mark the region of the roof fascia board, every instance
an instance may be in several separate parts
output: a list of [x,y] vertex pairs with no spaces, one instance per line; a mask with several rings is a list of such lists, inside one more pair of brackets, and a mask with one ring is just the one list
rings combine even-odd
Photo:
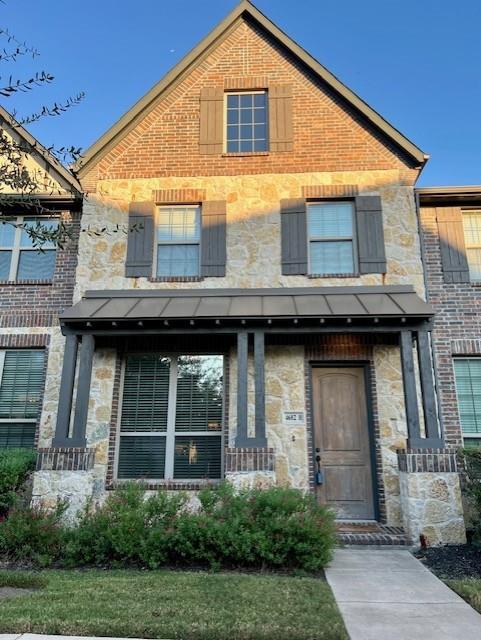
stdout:
[[392,140],[422,167],[427,161],[429,157],[344,84],[272,22],[251,3],[247,0],[243,1],[223,20],[195,47],[138,101],[85,152],[83,160],[76,165],[79,177],[85,175],[92,162],[101,158],[116,144],[119,138],[129,132],[143,116],[145,110],[162,97],[169,88],[174,88],[187,72],[209,54],[216,42],[234,28],[242,17],[249,16],[303,62],[305,66],[322,79],[349,103],[355,107],[374,126]]
[[80,184],[69,170],[64,167],[40,142],[21,125],[15,119],[6,109],[0,106],[0,117],[5,124],[5,127],[8,131],[9,135],[15,136],[23,140],[31,150],[32,157],[37,157],[46,162],[54,175],[55,179],[68,191],[73,191],[79,195],[83,192]]

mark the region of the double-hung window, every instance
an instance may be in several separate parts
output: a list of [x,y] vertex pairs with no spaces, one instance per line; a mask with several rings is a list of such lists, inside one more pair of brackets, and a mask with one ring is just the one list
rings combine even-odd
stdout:
[[148,480],[187,480],[218,479],[222,476],[221,462],[223,419],[223,357],[219,355],[166,355],[154,354],[128,354],[125,364],[119,439],[117,474],[118,479],[141,478]]
[[56,258],[55,244],[46,241],[41,247],[41,251],[33,246],[32,241],[24,227],[34,227],[38,223],[47,228],[54,229],[58,226],[58,220],[33,218],[19,216],[10,220],[17,226],[5,222],[0,224],[0,280],[12,281],[41,280],[51,280],[54,274]]
[[39,349],[29,350],[13,350],[0,350],[0,448],[33,447],[36,424],[42,396],[44,373],[44,351]]
[[335,201],[325,202],[309,203],[307,209],[308,239],[309,273],[315,275],[342,274],[355,274],[355,262],[354,207],[352,202],[346,202]]
[[268,151],[268,126],[267,91],[256,91],[254,92],[226,93],[226,149],[227,153],[248,152],[259,152]]
[[157,209],[155,275],[160,277],[199,276],[200,272],[200,236],[201,210],[199,206],[162,206]]
[[481,282],[481,210],[464,210],[462,214],[466,250],[471,282]]
[[481,358],[454,358],[454,369],[459,413],[462,432],[465,442],[472,442],[481,444]]

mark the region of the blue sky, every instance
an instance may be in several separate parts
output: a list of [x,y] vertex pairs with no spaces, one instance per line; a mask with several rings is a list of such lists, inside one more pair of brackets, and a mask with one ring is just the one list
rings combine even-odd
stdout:
[[[257,0],[256,5],[295,40],[431,157],[418,185],[481,184],[481,2],[477,0],[269,0]],[[44,144],[89,146],[236,5],[236,0],[135,0],[82,0],[74,3],[67,0],[5,0],[0,6],[1,25],[21,39],[37,47],[42,54],[37,59],[4,66],[2,76],[16,75],[44,69],[56,76],[54,84],[2,102],[6,108],[23,114],[82,90],[87,94],[85,101],[62,117],[45,119],[29,128]]]

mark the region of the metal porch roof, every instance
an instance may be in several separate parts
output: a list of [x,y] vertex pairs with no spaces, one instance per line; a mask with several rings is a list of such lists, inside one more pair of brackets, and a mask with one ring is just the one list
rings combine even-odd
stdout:
[[188,289],[87,291],[84,297],[76,304],[62,313],[60,319],[63,324],[81,321],[131,321],[160,319],[164,320],[209,319],[239,319],[340,317],[365,318],[373,317],[386,318],[400,318],[405,317],[424,319],[434,316],[434,309],[419,297],[411,286],[360,286],[356,287],[316,287],[261,289]]

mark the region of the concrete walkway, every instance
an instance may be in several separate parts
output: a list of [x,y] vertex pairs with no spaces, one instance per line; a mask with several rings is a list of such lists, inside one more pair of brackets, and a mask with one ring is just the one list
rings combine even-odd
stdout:
[[344,619],[351,640],[481,640],[481,616],[456,594],[438,579],[406,550],[337,549],[333,561],[326,571],[326,575]]

